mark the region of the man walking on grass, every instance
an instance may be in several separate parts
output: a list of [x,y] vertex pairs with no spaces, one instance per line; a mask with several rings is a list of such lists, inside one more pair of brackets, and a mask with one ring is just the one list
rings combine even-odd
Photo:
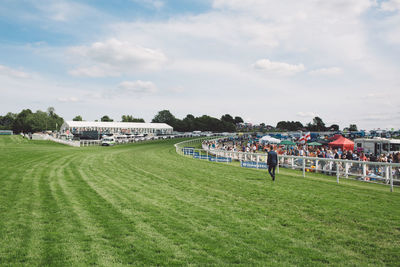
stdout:
[[268,154],[267,163],[268,167],[268,171],[272,178],[272,181],[275,181],[275,169],[278,163],[277,153],[274,150],[273,146],[271,144]]

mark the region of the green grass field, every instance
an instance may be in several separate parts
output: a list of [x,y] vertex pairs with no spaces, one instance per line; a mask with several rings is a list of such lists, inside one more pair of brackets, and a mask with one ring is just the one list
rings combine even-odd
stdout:
[[313,174],[303,179],[301,172],[282,169],[274,184],[264,171],[243,168],[182,157],[176,153],[173,144],[176,140],[160,141],[111,147],[96,147],[74,148],[43,141],[29,141],[16,137],[1,136],[0,144],[0,265],[99,265],[110,266],[131,264],[136,265],[274,265],[278,266],[299,265],[359,265],[400,265],[400,193],[390,193],[388,187],[345,180],[336,185],[336,178]]

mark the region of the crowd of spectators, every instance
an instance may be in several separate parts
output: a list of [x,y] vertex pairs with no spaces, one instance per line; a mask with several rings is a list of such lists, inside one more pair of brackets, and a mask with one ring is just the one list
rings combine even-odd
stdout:
[[[275,149],[279,155],[284,155],[303,156],[325,158],[354,160],[359,161],[381,162],[396,163],[400,163],[400,153],[390,153],[377,155],[364,153],[361,151],[343,150],[326,145],[316,146],[312,146],[305,144],[300,144],[288,146],[284,145],[274,144]],[[243,136],[241,137],[231,137],[214,141],[205,141],[202,143],[210,148],[215,149],[236,152],[247,152],[249,153],[266,152],[269,145],[270,145],[248,137]]]

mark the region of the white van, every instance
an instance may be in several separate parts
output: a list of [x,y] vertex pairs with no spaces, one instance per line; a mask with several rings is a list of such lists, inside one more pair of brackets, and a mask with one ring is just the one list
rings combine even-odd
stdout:
[[101,141],[101,145],[104,146],[111,146],[115,145],[115,140],[113,136],[104,136]]
[[128,142],[128,137],[126,135],[120,134],[118,135],[114,135],[115,142],[119,144],[129,143]]

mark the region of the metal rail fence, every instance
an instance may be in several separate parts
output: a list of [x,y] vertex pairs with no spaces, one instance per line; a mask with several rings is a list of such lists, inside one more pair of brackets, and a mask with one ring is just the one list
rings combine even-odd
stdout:
[[[371,162],[325,158],[309,157],[282,155],[278,155],[278,160],[277,173],[280,167],[302,171],[303,177],[306,177],[306,173],[319,173],[335,176],[338,184],[341,178],[358,180],[365,182],[382,184],[390,186],[390,192],[396,186],[400,186],[400,163]],[[240,162],[242,167],[261,169],[267,169],[267,153],[258,153],[218,150],[220,149],[214,149],[203,143],[204,140],[214,141],[219,139],[212,139],[208,138],[193,139],[175,144],[176,152],[179,154],[197,159],[228,163],[234,161]],[[197,148],[201,144],[201,148]]]

